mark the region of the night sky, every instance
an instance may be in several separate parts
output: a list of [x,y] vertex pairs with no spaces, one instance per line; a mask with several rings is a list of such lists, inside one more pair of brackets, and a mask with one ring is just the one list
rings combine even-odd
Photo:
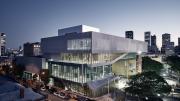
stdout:
[[172,39],[177,45],[177,37],[180,37],[180,0],[0,0],[0,32],[3,32],[7,34],[7,46],[11,48],[16,48],[26,42],[31,42],[40,41],[40,38],[45,37],[58,35],[57,32],[59,28],[63,28],[83,24],[88,25],[100,28],[102,33],[103,32],[124,37],[125,30],[133,30],[135,34],[135,39],[140,40],[144,40],[144,31],[150,31],[154,34],[157,34],[158,40],[158,46],[162,45],[161,44],[161,34],[168,33],[172,34]]

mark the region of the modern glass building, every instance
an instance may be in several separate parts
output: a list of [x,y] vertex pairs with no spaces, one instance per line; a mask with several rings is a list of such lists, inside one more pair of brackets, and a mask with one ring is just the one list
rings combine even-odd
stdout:
[[115,80],[119,75],[123,75],[127,77],[130,75],[133,75],[141,71],[141,57],[139,54],[143,52],[147,52],[147,44],[144,42],[120,37],[102,33],[101,34],[97,28],[95,28],[83,25],[78,25],[80,26],[76,26],[59,30],[58,33],[59,36],[44,38],[41,39],[41,45],[43,56],[49,59],[48,63],[50,72],[50,74],[54,79],[54,84],[56,85],[87,96],[91,97],[95,97],[100,96],[109,92],[113,89],[111,86]]

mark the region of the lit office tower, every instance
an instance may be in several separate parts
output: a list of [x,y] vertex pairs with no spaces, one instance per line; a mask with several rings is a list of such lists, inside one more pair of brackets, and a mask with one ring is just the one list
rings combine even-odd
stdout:
[[25,43],[23,46],[24,50],[23,53],[24,51],[23,55],[26,56],[37,56],[41,55],[41,51],[40,42],[37,42],[33,43]]
[[152,35],[151,38],[151,43],[152,47],[154,44],[156,47],[156,35]]
[[147,32],[145,32],[144,35],[144,41],[148,43],[148,52],[150,52],[151,42],[151,32],[149,31]]
[[152,35],[151,38],[151,52],[153,53],[157,53],[158,51],[157,45],[156,42],[156,35]]
[[180,36],[178,39],[178,44],[175,48],[175,52],[176,54],[180,55]]
[[171,42],[167,44],[165,50],[165,55],[173,55],[175,50],[174,49],[174,42]]
[[125,33],[125,37],[131,39],[133,39],[133,31],[126,31]]
[[145,32],[144,35],[145,42],[147,42],[149,47],[150,45],[151,47],[151,32],[147,31],[149,32]]
[[163,53],[164,55],[166,48],[170,42],[170,34],[166,33],[164,34],[162,34],[162,42],[161,53]]
[[1,33],[0,36],[0,44],[1,48],[0,53],[1,56],[4,56],[6,52],[6,37],[5,33]]

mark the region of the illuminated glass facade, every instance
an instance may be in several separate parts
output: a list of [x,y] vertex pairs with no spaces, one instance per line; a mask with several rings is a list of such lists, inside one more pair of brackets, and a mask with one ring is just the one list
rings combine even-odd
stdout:
[[[107,83],[105,87],[100,88],[100,90],[95,92],[90,89],[87,84],[89,82],[96,82],[96,80],[100,80],[109,76],[112,75],[112,65],[99,66],[95,67],[88,67],[88,65],[86,64],[77,64],[71,63],[59,62],[49,61],[50,73],[50,74],[54,79],[55,83],[53,83],[57,86],[66,88],[74,92],[75,92],[91,97],[99,96],[103,94],[106,94],[108,90],[107,87]],[[111,87],[110,89],[112,89]]]
[[110,65],[100,66],[91,68],[84,64],[78,64],[58,62],[50,62],[51,71],[51,75],[54,77],[55,77],[67,80],[74,82],[82,83],[86,83],[90,81],[97,80],[101,79],[109,75],[111,75],[112,71],[112,66]]
[[124,53],[113,53],[115,54],[109,53],[98,53],[100,54],[96,53],[90,53],[84,52],[82,53],[61,53],[59,57],[60,61],[69,62],[85,64],[93,64],[100,63],[109,62],[115,59]]
[[[113,77],[119,75],[130,75],[136,73],[136,53],[139,51],[143,52],[146,51],[147,44],[144,42],[133,40],[131,40],[116,36],[106,34],[97,32],[86,32],[78,33],[74,27],[73,27],[68,30],[69,33],[62,34],[58,36],[46,38],[41,39],[42,51],[43,55],[47,57],[49,66],[50,74],[54,80],[55,86],[60,86],[68,89],[74,92],[81,93],[90,97],[95,97],[100,96],[107,93],[108,89],[108,83],[106,79],[110,77],[112,81]],[[133,52],[133,55],[128,54]],[[96,87],[97,84],[97,89]]]
[[91,49],[91,39],[87,38],[85,39],[77,39],[67,40],[67,50],[87,50]]
[[[87,96],[92,97],[100,96],[107,93],[108,90],[108,84],[107,83],[103,86],[97,89],[97,91],[93,91],[92,89],[88,87],[88,83],[98,81],[113,75],[113,73],[126,75],[132,73],[134,74],[136,72],[135,67],[136,69],[136,54],[134,53],[126,55],[123,55],[126,53],[93,53],[95,54],[86,52],[84,53],[80,53],[76,52],[78,53],[61,53],[59,56],[59,61],[49,61],[50,76],[51,75],[54,79],[56,87],[57,86],[63,87],[68,89],[74,92],[77,92]],[[120,57],[123,56],[120,61],[118,58]],[[111,87],[109,89],[113,91],[113,87]],[[112,81],[109,85],[113,86]],[[116,63],[112,63],[113,60]],[[127,61],[128,62],[123,62],[123,61]],[[114,70],[113,68],[114,65]],[[120,66],[121,68],[118,67]]]

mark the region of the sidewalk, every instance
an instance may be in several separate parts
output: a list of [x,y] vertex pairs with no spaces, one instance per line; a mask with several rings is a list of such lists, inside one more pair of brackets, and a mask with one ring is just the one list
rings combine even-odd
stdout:
[[113,100],[110,96],[110,94],[107,94],[105,95],[94,99],[97,101],[113,101]]

